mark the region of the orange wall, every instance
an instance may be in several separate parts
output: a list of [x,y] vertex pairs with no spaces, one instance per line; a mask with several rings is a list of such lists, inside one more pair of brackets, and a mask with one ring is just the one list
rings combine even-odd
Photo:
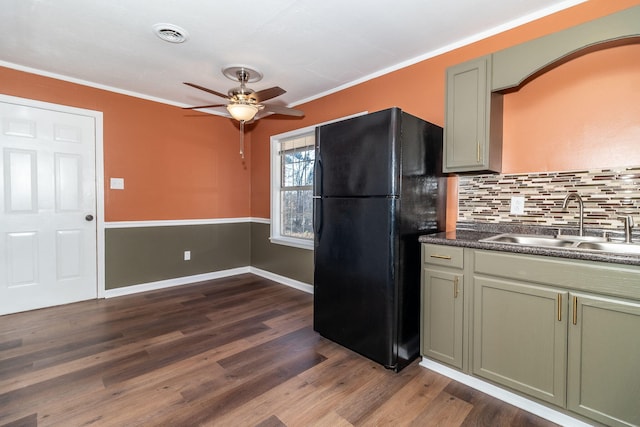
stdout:
[[[244,162],[238,154],[239,131],[229,119],[187,111],[180,108],[0,67],[0,93],[103,112],[105,181],[105,220],[111,221],[225,218],[250,216],[250,149]],[[125,178],[125,190],[109,190],[108,185],[109,177]]]
[[517,92],[506,95],[504,99],[504,126],[503,173],[592,169],[616,166],[640,165],[640,43],[597,51],[568,62],[526,84]]
[[[175,107],[0,67],[0,93],[95,110],[103,111],[105,177],[124,177],[126,190],[122,191],[105,189],[106,221],[247,217],[269,217],[269,136],[363,111],[373,111],[396,106],[441,126],[444,121],[445,69],[449,66],[639,4],[640,0],[591,0],[585,3],[533,22],[300,106],[307,115],[302,119],[262,119],[247,134],[246,160],[242,160],[238,154],[238,129],[229,119],[208,115],[200,117]],[[504,171],[523,172],[607,166],[617,163],[640,164],[634,142],[638,140],[638,93],[637,46],[627,46],[621,56],[629,56],[619,63],[633,79],[626,87],[615,84],[620,67],[605,71],[603,76],[579,84],[588,87],[595,93],[591,98],[568,89],[566,77],[546,76],[529,83],[518,92],[505,96]],[[578,74],[591,75],[604,64],[611,64],[608,51],[599,59],[579,58],[577,63],[565,63],[572,83]],[[457,206],[455,178],[450,178],[447,227],[455,227]],[[564,100],[579,99],[578,106],[557,103],[558,88],[567,89]],[[552,107],[542,102],[547,96],[555,100]],[[532,108],[534,103],[542,104],[537,113]],[[596,125],[592,116],[602,116]],[[610,109],[610,103],[622,109]]]
[[[260,120],[252,133],[252,217],[269,217],[269,136],[348,115],[364,110],[375,111],[396,105],[408,112],[440,125],[444,123],[445,71],[449,66],[555,32],[640,4],[640,0],[591,0],[574,7],[427,60],[403,69],[296,107],[305,111],[305,119],[294,121]],[[601,166],[602,152],[608,150],[622,139],[624,147],[629,148],[632,139],[638,140],[638,62],[638,46],[620,48],[628,58],[616,59],[621,64],[626,62],[624,73],[633,74],[635,83],[628,83],[626,93],[623,85],[601,97],[619,77],[617,68],[606,70],[598,85],[606,85],[599,98],[578,96],[574,92],[565,92],[562,96],[568,101],[579,101],[575,104],[551,107],[544,103],[538,110],[550,110],[543,117],[531,109],[534,99],[541,105],[544,97],[553,96],[558,88],[564,85],[562,78],[546,83],[531,82],[520,90],[505,97],[504,170],[526,172],[574,169],[594,165]],[[577,65],[567,63],[572,80],[577,74],[590,75],[595,62],[599,68],[610,60],[606,52],[593,61],[584,56]],[[457,217],[456,178],[450,178],[447,218],[447,229],[454,229]],[[597,126],[592,124],[590,115],[600,116],[602,111],[610,108],[597,99],[631,110],[622,120],[614,113],[602,117]],[[609,156],[607,161],[638,165],[640,160],[637,153],[632,160],[626,155]],[[580,154],[575,162],[572,153],[579,146]],[[549,163],[548,158],[557,152],[557,162]],[[536,147],[537,156],[529,156],[532,145]],[[566,141],[573,141],[568,148],[558,149]],[[581,84],[590,87],[595,83],[587,81]],[[532,126],[541,133],[531,133]],[[590,142],[580,145],[585,138]]]

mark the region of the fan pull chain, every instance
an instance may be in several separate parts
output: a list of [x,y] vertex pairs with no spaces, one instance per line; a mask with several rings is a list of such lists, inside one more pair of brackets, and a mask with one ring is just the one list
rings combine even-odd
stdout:
[[240,154],[243,160],[244,158],[244,120],[241,120],[240,123]]

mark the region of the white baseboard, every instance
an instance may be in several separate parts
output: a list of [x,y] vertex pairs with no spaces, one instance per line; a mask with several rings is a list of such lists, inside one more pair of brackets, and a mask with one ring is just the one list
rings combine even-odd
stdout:
[[423,358],[419,365],[425,368],[429,369],[459,382],[505,402],[550,421],[565,427],[591,427],[591,425],[567,415],[513,393],[477,378],[463,373],[431,360]]
[[250,273],[266,278],[291,287],[305,292],[311,294],[313,294],[314,289],[312,285],[283,276],[264,270],[259,269],[254,267],[250,267]]
[[313,293],[313,286],[293,279],[253,267],[241,267],[239,268],[231,269],[208,273],[158,281],[112,289],[105,291],[105,298],[109,298],[128,295],[171,287],[191,284],[203,281],[217,279],[242,274],[251,273],[277,282],[308,293]]
[[250,273],[250,267],[241,267],[239,268],[231,269],[214,272],[182,277],[147,283],[106,290],[105,293],[105,298],[115,297],[156,290],[183,285],[187,285],[203,281],[217,279],[242,274]]

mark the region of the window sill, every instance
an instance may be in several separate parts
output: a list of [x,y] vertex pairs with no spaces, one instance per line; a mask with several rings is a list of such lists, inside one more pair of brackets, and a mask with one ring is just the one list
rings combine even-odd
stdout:
[[311,240],[298,239],[282,237],[270,237],[270,242],[276,244],[284,245],[302,249],[313,250],[314,248],[314,242]]

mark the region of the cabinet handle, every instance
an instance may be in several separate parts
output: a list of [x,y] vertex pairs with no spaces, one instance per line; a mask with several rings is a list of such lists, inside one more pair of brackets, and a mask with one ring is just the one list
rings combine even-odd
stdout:
[[577,296],[574,296],[573,299],[573,317],[572,321],[573,325],[577,325]]
[[480,163],[481,159],[480,158],[480,142],[481,141],[477,140],[477,163]]
[[459,280],[457,276],[454,279],[454,299],[458,297],[458,282]]
[[558,311],[557,313],[558,321],[562,321],[562,294],[558,294],[557,297]]
[[430,255],[431,258],[443,259],[447,260],[451,260],[451,256],[443,255],[433,254],[435,255]]

